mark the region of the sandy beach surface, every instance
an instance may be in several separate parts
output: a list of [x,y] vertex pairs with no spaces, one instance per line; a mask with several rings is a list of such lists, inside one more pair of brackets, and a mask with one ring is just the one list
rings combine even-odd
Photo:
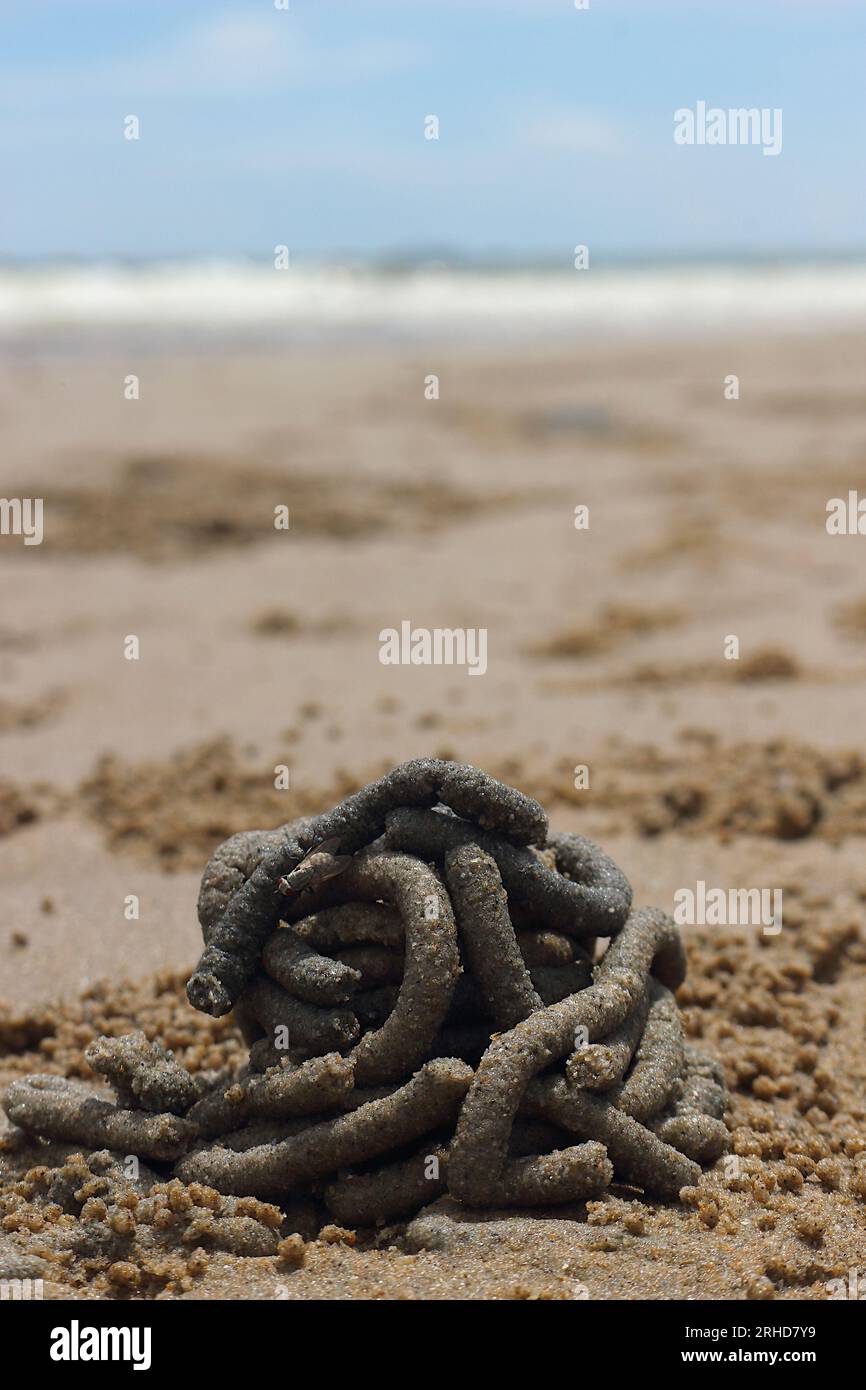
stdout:
[[[263,342],[201,349],[141,341],[33,342],[0,355],[3,496],[44,498],[44,543],[0,537],[0,997],[0,1085],[34,1069],[88,1077],[82,1051],[95,1033],[145,1027],[197,1068],[231,1062],[241,1047],[231,1022],[193,1015],[182,987],[201,945],[194,900],[205,859],[226,835],[324,809],[400,760],[424,754],[470,761],[541,799],[554,826],[596,838],[627,872],[637,902],[672,908],[677,889],[706,885],[784,890],[783,928],[684,926],[691,972],[679,995],[688,1034],[723,1061],[730,1090],[733,1167],[722,1158],[680,1206],[664,1206],[626,1189],[566,1212],[467,1214],[444,1198],[407,1226],[308,1240],[302,1267],[214,1253],[191,1271],[180,1262],[153,1273],[144,1296],[196,1298],[824,1298],[866,1264],[866,758],[861,737],[866,645],[866,539],[826,533],[826,502],[864,484],[866,337],[802,335],[770,338],[479,345],[440,342],[284,348]],[[487,629],[487,669],[381,664],[379,632],[401,625]],[[101,1269],[58,1264],[52,1297],[109,1297],[119,1293]],[[32,1145],[0,1155],[0,1195],[26,1195],[25,1171],[64,1156]],[[2,1223],[2,1250],[24,1253],[39,1243],[10,1203]],[[123,398],[128,373],[140,376],[140,400]],[[725,399],[728,374],[740,377],[740,399]],[[272,524],[279,506],[291,509],[288,531]],[[138,921],[124,916],[129,894],[140,900]],[[424,396],[429,375],[439,377],[439,399]],[[289,768],[290,788],[274,789],[279,767]],[[575,789],[576,767],[588,768],[589,788]],[[138,637],[139,660],[125,658],[128,637]]]

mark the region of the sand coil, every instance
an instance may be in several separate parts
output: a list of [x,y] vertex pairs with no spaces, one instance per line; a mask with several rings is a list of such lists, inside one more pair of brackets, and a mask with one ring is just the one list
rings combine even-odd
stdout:
[[[314,1196],[340,1221],[366,1226],[407,1216],[445,1192],[471,1207],[548,1206],[595,1196],[615,1180],[670,1201],[726,1148],[725,1093],[716,1065],[685,1043],[674,993],[686,974],[682,945],[672,921],[656,909],[632,910],[629,883],[608,856],[578,835],[550,834],[541,805],[475,768],[420,758],[402,765],[328,813],[265,832],[244,832],[220,846],[205,869],[198,906],[205,948],[187,989],[192,1005],[217,1016],[233,1008],[251,1055],[238,1074],[203,1085],[142,1034],[97,1040],[90,1062],[116,1088],[116,1106],[58,1078],[30,1077],[11,1085],[4,1105],[14,1124],[30,1133],[171,1165],[171,1176],[235,1197],[265,1197],[284,1203]],[[322,864],[322,875],[297,870],[302,862]],[[304,892],[285,888],[306,879]]]

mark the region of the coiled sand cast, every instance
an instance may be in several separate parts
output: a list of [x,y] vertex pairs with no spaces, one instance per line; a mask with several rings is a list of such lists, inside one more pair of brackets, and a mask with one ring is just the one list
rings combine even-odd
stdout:
[[[404,763],[328,812],[269,831],[238,834],[219,847],[204,872],[198,906],[205,947],[187,990],[191,1005],[214,1016],[233,1010],[251,1051],[247,1065],[234,1077],[194,1078],[142,1034],[100,1039],[89,1048],[88,1061],[116,1088],[116,1105],[58,1077],[32,1076],[11,1084],[5,1104],[12,1122],[30,1133],[165,1164],[184,1182],[206,1184],[224,1194],[290,1201],[314,1194],[342,1224],[364,1226],[408,1216],[444,1192],[470,1207],[549,1206],[597,1195],[614,1180],[670,1201],[726,1148],[725,1092],[719,1066],[685,1043],[674,993],[686,974],[683,948],[672,920],[656,909],[632,909],[630,885],[608,855],[578,835],[550,833],[540,804],[472,767],[429,758]],[[304,871],[304,891],[293,892],[291,874],[310,851]]]

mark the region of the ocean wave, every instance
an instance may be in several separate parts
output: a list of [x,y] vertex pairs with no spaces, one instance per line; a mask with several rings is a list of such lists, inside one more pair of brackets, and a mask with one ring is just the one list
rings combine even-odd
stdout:
[[715,331],[748,327],[798,328],[858,326],[866,321],[866,263],[852,262],[738,266],[660,266],[582,271],[474,269],[428,266],[400,271],[328,265],[278,270],[266,265],[225,261],[175,263],[26,266],[0,268],[0,331],[5,337],[52,329],[137,327],[222,329],[243,328],[365,329],[401,332],[444,330],[506,332],[591,329],[642,333],[684,329]]

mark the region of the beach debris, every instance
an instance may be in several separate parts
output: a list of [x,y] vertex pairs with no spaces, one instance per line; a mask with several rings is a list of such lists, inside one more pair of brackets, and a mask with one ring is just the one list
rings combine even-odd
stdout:
[[[116,1090],[117,1105],[60,1076],[34,1076],[12,1083],[4,1103],[10,1120],[26,1134],[147,1159],[185,1190],[215,1192],[221,1200],[269,1199],[288,1211],[318,1206],[342,1226],[369,1226],[406,1218],[443,1195],[469,1208],[547,1207],[600,1195],[613,1181],[641,1189],[650,1200],[675,1201],[727,1147],[726,1093],[719,1065],[686,1043],[674,993],[685,977],[684,949],[673,921],[658,909],[632,909],[630,885],[609,856],[579,835],[549,832],[541,805],[473,767],[420,758],[400,766],[324,815],[297,820],[274,831],[244,832],[221,845],[204,871],[198,907],[205,949],[188,986],[188,997],[200,1010],[218,1017],[232,1008],[250,1051],[247,1063],[234,1073],[195,1079],[143,1033],[94,1041],[86,1059]],[[274,1242],[260,1231],[232,1226],[232,1239],[260,1250]]]
[[337,854],[340,844],[339,836],[332,838],[312,847],[301,860],[296,867],[278,881],[277,888],[284,896],[310,891],[313,885],[341,873],[351,863],[351,856]]

